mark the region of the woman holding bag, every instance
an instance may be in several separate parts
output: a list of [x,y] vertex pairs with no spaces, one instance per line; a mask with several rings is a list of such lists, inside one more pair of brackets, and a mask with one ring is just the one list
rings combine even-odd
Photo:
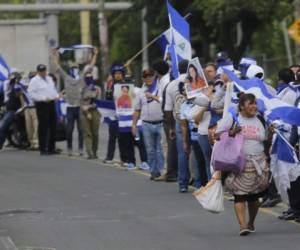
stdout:
[[[242,94],[240,97],[238,107],[239,114],[235,120],[230,116],[222,122],[217,130],[218,134],[229,130],[229,135],[234,137],[237,133],[242,133],[244,140],[242,150],[245,155],[246,163],[242,172],[235,174],[231,172],[226,175],[224,183],[226,188],[234,195],[234,205],[235,211],[240,227],[239,235],[243,236],[255,231],[254,223],[260,205],[259,198],[263,196],[263,192],[267,189],[269,182],[269,167],[266,159],[264,143],[267,139],[265,124],[262,117],[258,116],[257,111],[256,97],[252,94]],[[248,204],[248,210],[249,218],[247,222],[246,218],[246,204]]]

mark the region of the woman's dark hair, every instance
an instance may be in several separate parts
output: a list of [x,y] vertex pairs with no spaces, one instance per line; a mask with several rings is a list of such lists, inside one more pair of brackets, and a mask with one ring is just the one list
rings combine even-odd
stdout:
[[183,95],[185,90],[185,83],[183,82],[179,82],[178,89],[181,95]]
[[[196,74],[196,77],[195,78],[197,79],[199,75],[198,70],[195,66],[196,65],[190,64],[188,68],[188,70],[191,68],[193,68]],[[190,76],[189,73],[188,75]]]
[[123,86],[122,85],[121,90],[125,88],[126,89],[129,91],[129,86],[125,85],[126,86]]
[[152,67],[158,74],[163,75],[167,74],[169,71],[169,65],[166,61],[162,60],[156,60],[158,61],[154,62],[153,67]]
[[279,80],[280,80],[285,83],[287,83],[294,82],[295,80],[295,75],[293,71],[289,68],[285,68],[281,69],[278,73],[278,76]]
[[298,70],[297,71],[295,75],[296,75],[296,80],[299,84],[300,78],[300,69]]
[[255,95],[254,95],[250,93],[240,93],[239,98],[238,110],[241,111],[242,106],[244,106],[247,101],[249,101],[251,105],[252,104],[256,102],[256,98]]
[[183,74],[187,72],[189,61],[185,59],[181,61],[180,61],[178,65],[178,69],[180,74]]

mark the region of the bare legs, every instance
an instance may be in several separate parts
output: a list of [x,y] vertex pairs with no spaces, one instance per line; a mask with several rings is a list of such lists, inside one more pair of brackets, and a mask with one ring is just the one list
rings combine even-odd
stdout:
[[254,226],[255,218],[256,218],[259,207],[259,202],[257,201],[251,201],[253,202],[248,202],[248,209],[249,219],[247,224],[246,213],[246,202],[238,202],[234,204],[235,211],[238,222],[240,226],[240,230],[248,229],[252,231],[254,231]]
[[244,229],[248,226],[246,222],[246,202],[238,202],[234,204],[235,211],[238,222],[240,226],[240,229]]
[[248,225],[249,229],[253,229],[254,231],[254,225],[255,219],[257,215],[257,213],[259,209],[260,204],[259,201],[254,201],[252,202],[248,202],[248,208],[249,218]]

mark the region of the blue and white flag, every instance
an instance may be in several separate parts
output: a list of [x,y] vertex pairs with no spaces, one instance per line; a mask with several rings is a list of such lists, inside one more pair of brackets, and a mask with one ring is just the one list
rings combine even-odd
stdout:
[[0,81],[4,81],[8,79],[10,71],[10,68],[9,67],[2,56],[0,54]]
[[275,136],[273,142],[271,156],[271,169],[274,180],[279,192],[285,200],[287,197],[287,191],[290,187],[290,183],[296,180],[300,175],[300,165],[294,149],[285,137],[285,134],[289,135],[290,133],[286,130],[292,125],[300,126],[300,109],[288,104],[273,96],[269,93],[264,82],[260,79],[255,77],[255,78],[247,80],[241,80],[236,77],[234,73],[224,68],[224,71],[233,82],[235,86],[240,92],[251,93],[256,96],[258,108],[260,111],[268,121],[273,123],[277,127]]
[[251,93],[256,96],[258,108],[261,113],[264,113],[265,117],[270,121],[280,120],[288,124],[300,126],[300,109],[297,108],[282,101],[278,98],[270,94],[264,82],[260,79],[255,77],[251,79],[245,80],[241,80],[231,71],[224,68],[224,71],[233,82],[235,86],[239,91],[247,93]]
[[165,53],[167,49],[167,46],[171,43],[171,39],[170,34],[171,30],[169,29],[167,30],[161,34],[157,40],[158,41],[156,41],[160,48],[163,53]]
[[300,165],[296,153],[294,149],[284,137],[280,130],[276,130],[276,134],[273,142],[271,156],[271,160],[270,169],[272,173],[273,178],[279,193],[285,201],[287,198],[287,191],[290,187],[290,183],[296,180],[300,175]]
[[72,51],[76,49],[93,49],[95,48],[91,45],[77,44],[79,45],[73,45],[69,47],[60,47],[59,49],[59,53],[63,54],[66,51]]
[[98,111],[101,113],[101,116],[104,122],[105,123],[109,124],[112,122],[117,120],[116,115],[116,110],[114,101],[106,100],[97,100],[96,103]]
[[[185,19],[170,5],[168,1],[167,2],[168,13],[170,25],[170,52],[172,63],[172,72],[174,77],[179,76],[178,69],[178,64],[182,59],[191,60],[192,56],[192,52],[190,40],[190,29],[189,25]],[[177,67],[177,73],[174,71]]]

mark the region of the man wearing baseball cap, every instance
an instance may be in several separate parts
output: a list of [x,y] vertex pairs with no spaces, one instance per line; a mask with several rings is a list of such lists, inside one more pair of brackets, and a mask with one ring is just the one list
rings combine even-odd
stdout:
[[36,109],[37,110],[38,124],[39,149],[41,155],[55,154],[58,153],[55,149],[56,125],[56,116],[55,101],[59,96],[52,78],[48,76],[47,71],[47,67],[43,64],[39,64],[36,69],[37,71],[37,75],[31,79],[29,84],[28,91],[29,94],[35,103]]

